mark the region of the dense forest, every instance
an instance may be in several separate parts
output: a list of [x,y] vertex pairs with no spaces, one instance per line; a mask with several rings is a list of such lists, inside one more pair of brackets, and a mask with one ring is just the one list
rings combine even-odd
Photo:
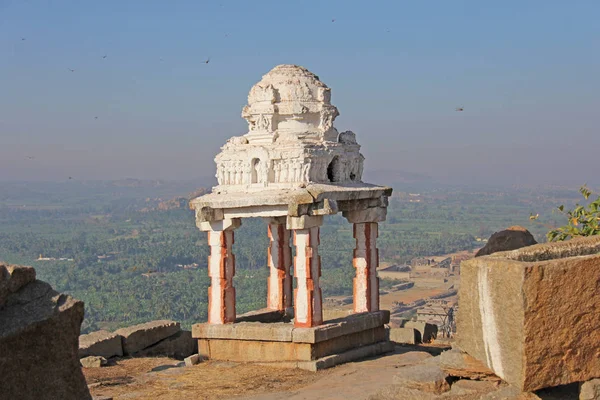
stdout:
[[[206,320],[208,278],[206,268],[208,249],[206,235],[195,227],[193,214],[185,205],[186,193],[196,188],[182,184],[131,182],[77,182],[54,185],[0,184],[0,259],[8,262],[35,266],[39,278],[52,284],[57,290],[71,294],[86,303],[86,316],[82,330],[109,329],[155,319],[174,319],[189,327],[193,323]],[[526,226],[541,242],[548,228],[561,223],[560,217],[548,213],[556,204],[574,202],[578,191],[532,190],[479,191],[471,189],[433,189],[412,193],[399,188],[391,199],[387,222],[380,224],[379,246],[381,262],[402,263],[418,256],[439,255],[482,246],[481,238],[488,238],[493,232],[514,224]],[[267,269],[266,260],[268,240],[264,220],[248,218],[235,233],[237,312],[241,313],[265,306]],[[351,225],[341,216],[328,216],[321,230],[322,286],[324,296],[352,294],[352,251],[354,247]],[[528,221],[531,212],[546,212],[544,223]],[[177,201],[169,200],[182,195]],[[40,256],[49,260],[36,260]]]

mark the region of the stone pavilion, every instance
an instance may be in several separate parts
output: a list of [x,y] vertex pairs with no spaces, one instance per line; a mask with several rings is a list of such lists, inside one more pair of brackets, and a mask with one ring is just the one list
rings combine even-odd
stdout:
[[[208,322],[193,326],[193,336],[199,340],[200,354],[208,358],[240,361],[273,362],[313,370],[390,350],[384,326],[389,320],[389,311],[379,311],[378,252],[377,247],[378,223],[385,220],[391,188],[362,182],[363,158],[355,134],[350,131],[339,133],[333,125],[339,111],[331,102],[331,91],[316,75],[301,66],[279,64],[251,88],[242,116],[248,123],[248,133],[229,139],[216,157],[218,184],[211,193],[194,199],[190,203],[200,230],[208,232],[209,251],[208,272],[210,277]],[[352,257],[356,273],[353,284],[354,314],[338,320],[323,321],[322,296],[320,285],[319,227],[323,224],[323,217],[339,212],[352,224],[356,246]],[[247,217],[260,217],[267,221],[270,246],[266,249],[270,273],[268,279],[267,309],[238,316],[236,311],[234,232]],[[296,252],[293,262],[294,286],[292,276],[292,237]]]

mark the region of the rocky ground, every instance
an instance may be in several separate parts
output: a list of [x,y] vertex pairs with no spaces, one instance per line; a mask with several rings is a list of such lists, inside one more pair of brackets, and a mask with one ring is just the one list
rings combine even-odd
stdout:
[[240,363],[210,361],[186,368],[181,362],[167,358],[139,358],[121,359],[106,367],[83,369],[93,396],[109,396],[115,399],[145,399],[166,400],[187,398],[202,399],[226,399],[230,398],[251,400],[347,399],[385,400],[390,399],[447,399],[451,400],[500,399],[577,399],[577,388],[564,388],[545,393],[531,394],[518,393],[479,365],[472,363],[459,352],[447,351],[441,356],[437,356],[448,346],[431,344],[419,346],[397,346],[394,353],[384,356],[347,364],[315,373],[300,370],[272,368]]

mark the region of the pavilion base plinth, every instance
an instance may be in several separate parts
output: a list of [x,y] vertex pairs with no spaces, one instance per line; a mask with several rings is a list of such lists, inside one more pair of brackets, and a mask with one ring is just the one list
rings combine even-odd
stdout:
[[297,368],[314,371],[331,367],[343,363],[392,351],[394,345],[389,341],[385,325],[389,322],[389,310],[353,314],[343,318],[327,321],[323,325],[305,328],[297,328],[290,322],[236,322],[232,324],[216,325],[205,323],[193,325],[192,336],[198,340],[200,356],[209,359],[242,362],[253,362],[268,365],[291,368]]

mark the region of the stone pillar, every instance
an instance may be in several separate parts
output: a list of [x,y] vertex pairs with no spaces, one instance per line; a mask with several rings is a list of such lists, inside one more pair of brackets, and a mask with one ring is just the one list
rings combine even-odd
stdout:
[[294,261],[294,274],[297,280],[297,288],[295,289],[294,308],[294,325],[297,327],[311,327],[321,325],[323,321],[322,310],[322,296],[319,281],[321,273],[321,267],[320,256],[318,255],[319,237],[319,227],[322,222],[322,217],[288,217],[287,226],[294,230],[294,244],[296,247],[296,255]]
[[208,223],[200,229],[208,231],[208,241],[210,248],[210,254],[208,258],[208,273],[211,280],[208,299],[209,306],[208,315],[208,322],[211,324],[223,324],[235,322],[236,315],[235,302],[235,289],[233,283],[233,279],[235,272],[235,257],[232,252],[232,246],[234,242],[234,230],[242,224],[239,219],[221,221]]
[[268,309],[284,311],[292,306],[293,286],[292,278],[290,274],[291,261],[290,232],[285,226],[286,221],[285,218],[273,218],[269,220],[268,229],[268,235],[270,239],[270,245],[268,249],[268,263],[270,272],[268,280],[267,307]]
[[378,223],[374,222],[367,222],[363,223],[354,223],[353,230],[354,237],[356,240],[356,247],[354,251],[353,264],[356,270],[356,274],[353,284],[354,313],[375,311],[379,311],[379,279],[377,276],[377,269],[379,262],[378,250],[376,246],[376,239],[378,236]]

